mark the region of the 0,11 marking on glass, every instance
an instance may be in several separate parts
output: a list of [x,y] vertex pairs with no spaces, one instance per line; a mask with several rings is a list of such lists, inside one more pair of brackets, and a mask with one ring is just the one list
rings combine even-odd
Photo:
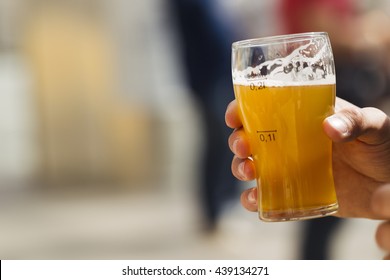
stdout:
[[276,136],[277,130],[259,130],[257,131],[256,131],[259,136],[259,140],[262,142],[269,143],[267,142],[272,142],[276,141]]

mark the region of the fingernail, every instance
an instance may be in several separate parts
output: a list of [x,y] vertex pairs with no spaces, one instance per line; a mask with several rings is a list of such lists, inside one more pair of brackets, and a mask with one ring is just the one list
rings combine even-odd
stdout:
[[239,140],[237,139],[235,140],[234,140],[232,148],[233,148],[233,152],[236,153],[237,149],[237,147]]
[[330,125],[338,131],[344,136],[349,136],[350,134],[347,123],[342,119],[338,117],[334,116],[332,116],[327,119],[327,120]]
[[248,194],[247,198],[248,202],[252,204],[256,203],[256,201],[257,201],[253,190],[252,190],[248,192]]
[[238,171],[241,177],[243,178],[247,177],[245,175],[245,161],[241,162],[238,166]]

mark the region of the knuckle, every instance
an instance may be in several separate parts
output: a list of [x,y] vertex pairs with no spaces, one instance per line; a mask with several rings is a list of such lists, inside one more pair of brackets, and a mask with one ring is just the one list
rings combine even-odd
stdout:
[[344,113],[347,120],[348,121],[349,121],[352,126],[352,127],[359,126],[364,123],[364,119],[363,114],[359,108],[355,108],[353,107]]

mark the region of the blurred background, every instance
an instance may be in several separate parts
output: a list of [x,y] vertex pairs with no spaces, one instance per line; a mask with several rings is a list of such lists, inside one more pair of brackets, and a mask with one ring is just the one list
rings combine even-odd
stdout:
[[[230,47],[234,40],[303,31],[329,31],[338,65],[338,94],[360,105],[378,106],[388,113],[389,41],[390,1],[349,0],[338,1],[270,0],[148,0],[138,1],[116,0],[0,0],[0,259],[291,259],[314,258],[349,259],[379,259],[383,254],[375,245],[374,234],[378,221],[355,219],[339,221],[323,226],[327,236],[317,239],[306,222],[266,223],[258,221],[257,214],[246,212],[239,203],[239,192],[255,183],[239,183],[230,174],[231,154],[227,146],[229,131],[224,124],[224,111],[228,102],[234,98],[230,76]],[[304,254],[307,248],[315,250],[313,258]]]

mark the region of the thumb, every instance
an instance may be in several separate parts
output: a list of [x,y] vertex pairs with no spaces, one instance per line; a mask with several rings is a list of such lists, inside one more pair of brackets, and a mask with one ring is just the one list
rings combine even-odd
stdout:
[[390,140],[390,119],[385,113],[378,109],[370,107],[364,108],[359,108],[355,106],[350,106],[342,109],[333,115],[325,119],[324,124],[324,132],[335,142],[344,142],[356,139],[367,144],[374,145],[378,145]]

